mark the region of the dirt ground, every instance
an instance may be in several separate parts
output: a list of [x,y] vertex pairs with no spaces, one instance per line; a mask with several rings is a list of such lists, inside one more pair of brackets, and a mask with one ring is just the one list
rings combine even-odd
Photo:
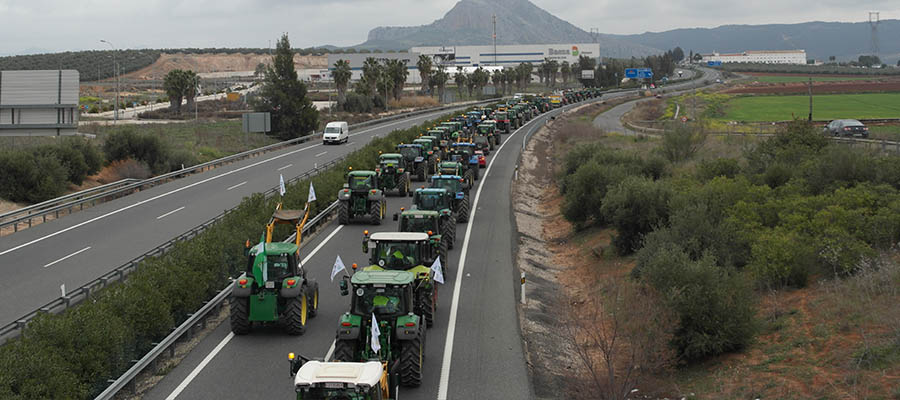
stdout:
[[[812,90],[814,94],[845,93],[882,92],[893,92],[900,91],[900,80],[894,79],[895,80],[875,81],[817,82],[813,82]],[[745,84],[723,91],[723,93],[734,94],[808,94],[808,88],[806,83],[771,83],[753,82],[755,83]]]
[[[160,58],[153,64],[140,70],[132,72],[122,76],[127,79],[158,80],[163,78],[170,71],[176,69],[185,69],[200,73],[236,71],[254,71],[259,63],[268,64],[271,60],[271,54],[193,54],[175,53],[173,54],[161,54]],[[303,56],[295,53],[294,59],[295,67],[299,69],[322,68],[327,68],[327,56]]]

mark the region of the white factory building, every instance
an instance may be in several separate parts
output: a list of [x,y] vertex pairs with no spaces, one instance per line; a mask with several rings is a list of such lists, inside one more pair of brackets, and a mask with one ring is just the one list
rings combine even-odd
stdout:
[[577,62],[580,56],[586,56],[595,59],[600,56],[600,45],[596,43],[582,44],[545,44],[523,45],[499,45],[495,47],[491,45],[467,46],[439,46],[413,47],[409,52],[428,55],[448,67],[481,67],[494,66],[511,67],[523,63],[540,64],[546,59],[555,60],[560,63],[566,61],[572,64]]
[[807,64],[807,59],[805,50],[765,50],[761,51],[746,51],[739,53],[715,53],[703,55],[702,62],[741,63],[780,64]]

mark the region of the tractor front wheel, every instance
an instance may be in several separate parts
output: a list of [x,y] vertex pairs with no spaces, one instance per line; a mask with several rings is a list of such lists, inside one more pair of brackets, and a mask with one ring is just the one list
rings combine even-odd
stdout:
[[333,361],[348,362],[352,362],[359,361],[355,359],[356,351],[356,342],[353,340],[337,340],[335,343],[335,347],[332,358]]
[[383,210],[381,202],[377,201],[371,203],[369,211],[372,225],[380,225],[383,217]]
[[244,335],[250,332],[251,328],[251,324],[249,320],[249,298],[238,298],[232,297],[230,300],[230,323],[232,332],[237,335]]
[[350,218],[349,205],[349,201],[340,201],[338,209],[338,214],[339,224],[344,225],[348,224]]
[[285,313],[284,324],[285,329],[288,334],[294,336],[305,334],[308,314],[308,302],[306,293],[302,293],[298,296],[289,300],[288,306]]
[[420,336],[411,340],[401,342],[400,369],[400,382],[402,386],[409,387],[417,387],[421,385],[423,377],[423,372],[425,349],[425,327],[420,323]]

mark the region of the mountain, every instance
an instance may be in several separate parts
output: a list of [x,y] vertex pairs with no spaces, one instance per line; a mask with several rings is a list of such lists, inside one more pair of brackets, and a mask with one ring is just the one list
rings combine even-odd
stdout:
[[[370,31],[366,42],[353,47],[371,49],[407,49],[414,46],[435,45],[485,45],[492,44],[492,15],[497,15],[497,44],[592,43],[595,38],[589,33],[555,16],[526,0],[461,0],[441,18],[428,25],[409,27],[378,27]],[[608,57],[621,57],[642,56],[661,53],[660,49],[649,46],[640,45],[621,40],[610,35],[601,34],[596,38],[601,45],[601,55]]]
[[[859,55],[871,54],[871,28],[868,22],[851,23],[829,22],[808,22],[795,24],[748,25],[727,25],[709,29],[705,28],[681,29],[655,33],[651,32],[635,35],[613,35],[616,39],[649,47],[667,49],[680,45],[686,53],[690,50],[703,53],[718,52],[738,52],[748,50],[779,50],[802,49],[806,50],[808,58],[827,61],[830,56],[835,56],[838,61],[856,60]],[[879,54],[884,62],[894,64],[900,57],[900,41],[895,40],[900,36],[900,20],[882,20],[878,26],[879,46]]]

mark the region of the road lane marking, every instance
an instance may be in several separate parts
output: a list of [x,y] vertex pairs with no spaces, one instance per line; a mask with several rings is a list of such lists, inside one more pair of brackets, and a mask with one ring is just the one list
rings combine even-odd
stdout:
[[[454,286],[449,319],[449,325],[446,334],[444,350],[442,356],[442,365],[440,374],[437,400],[446,400],[448,396],[449,377],[452,358],[453,347],[458,309],[459,297],[461,289],[462,280],[472,228],[476,221],[475,216],[483,187],[494,163],[499,157],[492,157],[486,168],[478,186],[470,213],[469,222],[466,227],[465,236],[460,255]],[[527,124],[514,132],[495,150],[494,154],[498,154],[506,144],[512,142],[511,138],[529,126]],[[563,112],[560,112],[552,115],[558,115]]]
[[285,169],[289,168],[293,166],[293,164],[289,164],[287,165],[286,165],[277,169],[277,171],[281,171]]
[[228,188],[227,187],[227,191],[229,191],[236,188],[241,186],[247,183],[247,181],[244,181],[240,183],[232,186]]
[[79,254],[91,249],[91,247],[89,246],[85,248],[75,252],[57,260],[45,265],[44,268],[46,268],[63,261]]
[[321,153],[315,155],[315,157],[319,157],[328,153],[329,152],[325,151]]
[[331,359],[333,355],[336,345],[336,341],[333,341],[330,347],[325,356],[324,361],[328,363]]
[[[230,332],[202,361],[175,389],[165,400],[174,400],[206,366],[224,347],[234,336],[233,332]],[[329,241],[343,228],[343,225],[338,225],[330,234],[301,261],[301,265],[307,262]],[[333,352],[334,344],[329,352]]]
[[186,207],[184,206],[164,214],[157,217],[155,218],[158,220],[159,220],[168,216],[184,209]]
[[225,346],[234,336],[234,332],[229,332],[228,334],[201,362],[175,389],[165,400],[173,400],[178,397],[181,393],[190,383],[205,367]]
[[[196,182],[191,184],[121,208],[69,227],[19,245],[6,250],[0,251],[0,256],[8,254],[12,252],[54,237],[72,230],[122,212],[179,192],[226,176],[301,152],[322,145],[318,143],[264,160]],[[367,129],[350,135],[353,136],[380,129],[429,117],[439,113],[435,113],[427,114]]]
[[351,142],[347,143],[348,146],[351,145],[355,144],[355,142]]

